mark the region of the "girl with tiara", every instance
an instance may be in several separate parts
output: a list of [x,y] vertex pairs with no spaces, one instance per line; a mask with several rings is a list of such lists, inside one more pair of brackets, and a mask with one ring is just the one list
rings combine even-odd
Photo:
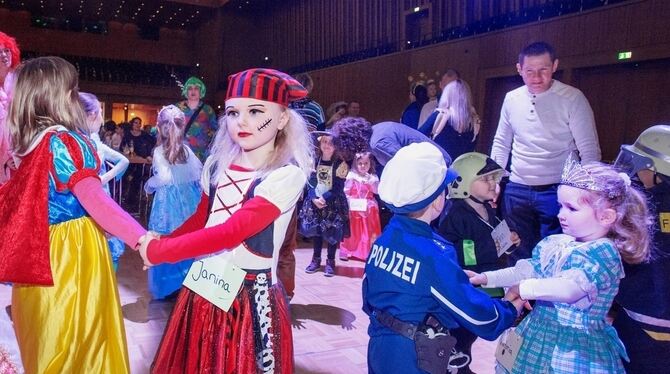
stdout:
[[628,361],[625,349],[612,326],[605,320],[624,274],[622,260],[631,264],[644,262],[648,258],[650,242],[649,228],[652,224],[644,197],[640,192],[630,186],[630,180],[625,174],[615,172],[612,167],[594,163],[583,166],[569,158],[564,169],[558,190],[559,218],[563,233],[545,238],[535,248],[531,259],[521,260],[513,267],[479,274],[466,271],[472,284],[488,287],[511,287],[509,291],[524,300],[536,300],[533,310],[505,340],[509,350],[518,352],[515,359],[508,360],[499,355],[497,370],[501,372],[522,373],[550,372],[555,373],[624,373],[621,357]]
[[129,365],[123,321],[116,282],[103,230],[119,237],[133,248],[146,232],[104,192],[98,175],[99,163],[92,143],[88,140],[85,115],[79,103],[77,71],[71,64],[58,57],[41,57],[27,61],[17,69],[17,79],[8,123],[12,135],[15,154],[22,159],[15,174],[0,190],[0,222],[12,222],[0,226],[0,237],[13,239],[0,241],[0,281],[13,281],[12,315],[25,373],[63,373],[82,372],[129,373]]
[[[96,147],[98,157],[100,161],[100,171],[99,173],[102,186],[106,193],[110,196],[109,182],[114,179],[120,179],[130,163],[125,156],[111,148],[102,142],[100,138],[99,132],[103,121],[101,104],[96,96],[90,93],[79,92],[79,100],[86,115],[86,121],[90,135]],[[122,240],[117,237],[109,236],[108,243],[112,259],[114,270],[118,270],[118,263],[120,256],[125,252],[125,245]],[[107,162],[113,164],[112,168],[107,171]]]
[[375,173],[374,160],[370,152],[355,153],[351,169],[347,175],[344,188],[349,204],[349,217],[351,236],[344,239],[340,245],[340,259],[345,261],[352,257],[365,261],[370,251],[372,244],[381,233],[379,210],[378,204],[374,196],[377,192],[379,179]]
[[[193,214],[200,200],[202,190],[199,183],[202,168],[202,164],[190,148],[184,142],[185,117],[182,111],[174,105],[169,105],[161,109],[157,118],[157,135],[158,145],[153,152],[153,176],[145,183],[145,190],[148,194],[155,193],[148,225],[149,230],[161,234],[169,234],[182,224],[185,220]],[[162,299],[178,290],[181,285],[192,264],[192,259],[187,259],[173,264],[163,264],[151,267],[148,272],[148,287],[154,299]]]
[[146,265],[177,262],[187,258],[196,258],[180,292],[152,366],[153,373],[183,372],[194,373],[293,373],[293,351],[290,318],[283,288],[275,277],[279,250],[297,202],[313,166],[311,140],[304,121],[298,113],[288,108],[289,102],[307,96],[307,91],[292,77],[276,70],[259,68],[245,71],[229,76],[225,110],[209,157],[203,169],[201,184],[205,193],[195,213],[168,238],[155,239],[153,234],[144,238],[141,250]]

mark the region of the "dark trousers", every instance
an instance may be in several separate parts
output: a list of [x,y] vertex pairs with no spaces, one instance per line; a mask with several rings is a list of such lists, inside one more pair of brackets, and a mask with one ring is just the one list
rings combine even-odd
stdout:
[[[313,256],[315,258],[321,258],[321,254],[323,246],[323,241],[324,241],[322,236],[317,236],[312,238],[313,244],[313,251],[314,249]],[[331,244],[327,242],[327,259],[334,260],[337,249],[339,243]]]
[[511,230],[517,232],[521,240],[521,244],[509,257],[510,265],[515,264],[517,260],[531,257],[533,248],[542,239],[550,235],[562,233],[557,216],[559,211],[557,200],[557,185],[531,186],[510,182],[506,185],[503,193],[502,206],[503,215]]
[[[642,324],[630,318],[623,309],[618,311],[617,315],[614,321],[613,325],[624,345],[630,359],[630,363],[623,361],[627,374],[637,374],[668,373],[670,369],[670,341],[655,340],[644,331]],[[656,328],[653,330],[666,330],[665,334],[670,333],[670,329],[666,328]]]
[[125,200],[127,208],[132,209],[138,209],[138,206],[141,192],[142,181],[148,178],[151,172],[151,165],[135,163],[131,163],[128,168],[124,176],[124,193],[126,198]]
[[298,210],[296,209],[293,213],[292,217],[287,228],[286,235],[278,256],[277,276],[284,288],[288,296],[291,297],[294,295],[295,283],[295,269],[296,263],[294,251],[297,246],[297,214]]

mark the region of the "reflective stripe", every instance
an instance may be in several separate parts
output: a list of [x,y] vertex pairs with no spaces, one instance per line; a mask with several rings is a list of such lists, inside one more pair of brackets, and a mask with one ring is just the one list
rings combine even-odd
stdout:
[[670,320],[661,319],[644,315],[628,310],[624,308],[625,311],[631,319],[636,320],[636,321],[650,325],[667,328],[670,328]]
[[661,153],[645,146],[636,142],[637,143],[633,146],[641,150],[654,157],[658,158],[667,162],[670,162],[670,156]]
[[643,328],[643,331],[649,335],[652,339],[659,341],[666,341],[670,342],[670,333],[662,333],[645,330]]
[[470,323],[474,325],[484,325],[496,321],[499,317],[498,313],[496,308],[494,308],[496,314],[494,318],[490,320],[486,321],[480,321],[475,319],[468,315],[463,311],[459,308],[454,305],[435,289],[431,286],[431,293],[436,297],[443,303],[452,310],[464,319]]

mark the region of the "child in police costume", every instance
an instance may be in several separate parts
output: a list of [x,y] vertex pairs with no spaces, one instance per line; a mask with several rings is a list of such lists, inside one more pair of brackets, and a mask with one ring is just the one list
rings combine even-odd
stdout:
[[[459,175],[449,186],[449,198],[454,202],[437,232],[454,245],[459,265],[464,269],[480,272],[499,269],[505,267],[505,260],[499,256],[499,244],[495,242],[491,232],[502,222],[489,203],[497,198],[496,190],[500,180],[506,173],[502,167],[486,155],[475,152],[470,152],[462,155],[454,160],[452,167]],[[460,364],[459,373],[470,373],[469,366],[471,355],[471,346],[478,337],[464,328],[460,328],[452,332],[458,340],[457,351],[464,355],[463,359],[456,361]],[[505,294],[503,288],[487,288],[482,290],[493,297],[501,297]],[[519,237],[513,231],[510,235],[510,241],[515,244],[519,244]]]
[[653,233],[653,252],[649,262],[634,265],[624,264],[625,277],[621,281],[619,292],[615,300],[621,308],[618,312],[613,324],[625,346],[630,359],[629,363],[623,362],[627,372],[632,374],[668,372],[670,365],[670,279],[670,125],[657,125],[649,128],[642,133],[633,145],[623,145],[614,166],[626,172],[631,177],[638,177],[646,192],[656,223]]
[[[462,326],[491,341],[513,324],[524,303],[519,299],[497,300],[469,285],[467,277],[458,265],[454,247],[431,229],[429,223],[440,215],[445,203],[445,189],[456,177],[456,173],[448,169],[442,153],[432,144],[424,142],[411,144],[399,150],[387,164],[382,174],[379,186],[379,196],[395,214],[380,237],[375,241],[366,265],[362,289],[363,295],[363,310],[370,316],[368,355],[369,373],[421,373],[446,372],[453,343],[448,341],[440,331]],[[423,352],[442,354],[442,360],[435,354],[424,357]],[[436,347],[433,342],[446,342]]]

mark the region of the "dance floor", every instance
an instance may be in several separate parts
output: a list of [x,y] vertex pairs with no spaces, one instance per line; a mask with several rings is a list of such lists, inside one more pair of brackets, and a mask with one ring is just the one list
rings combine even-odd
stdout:
[[[310,374],[325,373],[363,373],[367,372],[366,359],[368,317],[361,311],[361,284],[363,273],[363,263],[358,261],[338,262],[336,276],[331,278],[324,277],[322,272],[307,274],[303,271],[311,258],[311,248],[296,249],[297,268],[295,296],[291,303],[296,373]],[[173,304],[165,301],[151,301],[147,290],[146,273],[142,271],[141,262],[138,253],[128,251],[121,258],[118,274],[118,281],[126,329],[132,373],[142,374],[148,372]],[[0,285],[0,343],[6,347],[14,357],[19,359],[10,319],[4,311],[11,299],[11,286]],[[478,340],[474,347],[474,361],[470,369],[479,374],[493,373],[495,343]],[[301,243],[301,247],[308,247],[309,243]]]

